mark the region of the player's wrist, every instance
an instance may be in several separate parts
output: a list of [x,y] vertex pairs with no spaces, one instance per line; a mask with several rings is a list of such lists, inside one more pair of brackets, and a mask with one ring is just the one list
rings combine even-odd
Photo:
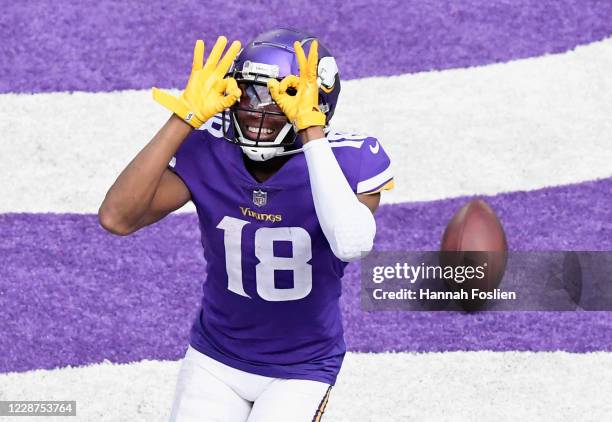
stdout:
[[181,116],[176,113],[172,113],[170,120],[171,122],[179,127],[179,126],[191,131],[191,130],[195,129],[194,127],[187,122]]
[[300,131],[299,133],[301,137],[302,143],[304,145],[311,141],[323,138],[325,138],[324,126],[312,126],[307,128]]
[[198,129],[204,124],[205,120],[207,120],[205,117],[201,118],[196,115],[196,113],[189,111],[184,117],[179,115],[178,116],[182,121],[193,129]]
[[169,119],[168,122],[169,127],[178,134],[185,136],[189,135],[195,128],[174,112]]

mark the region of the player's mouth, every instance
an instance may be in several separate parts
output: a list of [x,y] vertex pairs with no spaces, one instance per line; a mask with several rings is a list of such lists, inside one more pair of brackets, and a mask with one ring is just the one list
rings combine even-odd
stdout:
[[[251,126],[247,126],[247,131],[250,133],[258,134],[260,130],[258,127]],[[274,133],[274,130],[269,128],[263,128],[262,126],[261,131],[261,133],[264,134],[270,134]]]
[[245,135],[249,138],[253,140],[266,141],[273,141],[277,135],[280,130],[272,128],[265,127],[261,127],[261,131],[258,126],[245,125],[246,131]]
[[242,135],[251,140],[261,142],[271,142],[275,140],[287,123],[286,117],[275,110],[270,110],[270,115],[264,111],[256,110],[252,111],[239,109],[236,114],[236,116]]

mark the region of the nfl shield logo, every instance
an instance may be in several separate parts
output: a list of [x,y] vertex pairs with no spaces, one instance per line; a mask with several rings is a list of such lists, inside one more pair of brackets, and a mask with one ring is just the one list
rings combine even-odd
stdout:
[[256,190],[254,191],[253,192],[253,202],[256,206],[261,207],[267,204],[267,192],[265,192],[261,190]]

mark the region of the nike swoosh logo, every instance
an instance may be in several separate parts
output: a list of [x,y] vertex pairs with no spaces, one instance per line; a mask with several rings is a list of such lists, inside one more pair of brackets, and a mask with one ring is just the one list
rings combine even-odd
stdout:
[[377,154],[380,148],[380,143],[379,145],[378,140],[374,146],[370,145],[369,147],[370,149],[373,154]]

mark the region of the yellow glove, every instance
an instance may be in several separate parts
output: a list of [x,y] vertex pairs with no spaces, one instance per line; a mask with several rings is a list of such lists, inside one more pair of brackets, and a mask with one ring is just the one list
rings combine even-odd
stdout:
[[178,98],[169,93],[154,87],[152,91],[154,100],[162,105],[180,117],[194,128],[198,128],[210,118],[234,104],[241,95],[241,91],[233,78],[224,78],[231,65],[239,51],[241,46],[239,41],[234,41],[221,60],[221,56],[227,44],[227,39],[221,35],[217,40],[205,64],[203,66],[204,48],[204,43],[201,39],[197,41],[195,47],[191,74],[185,89]]
[[[325,126],[326,118],[325,114],[321,112],[318,106],[318,94],[319,88],[317,82],[318,56],[318,43],[315,39],[311,44],[309,54],[307,60],[300,42],[295,41],[294,45],[299,67],[300,76],[290,75],[286,77],[280,82],[275,79],[268,80],[268,87],[272,97],[277,104],[298,131],[314,126]],[[296,89],[297,93],[292,96],[286,92],[289,87]]]

